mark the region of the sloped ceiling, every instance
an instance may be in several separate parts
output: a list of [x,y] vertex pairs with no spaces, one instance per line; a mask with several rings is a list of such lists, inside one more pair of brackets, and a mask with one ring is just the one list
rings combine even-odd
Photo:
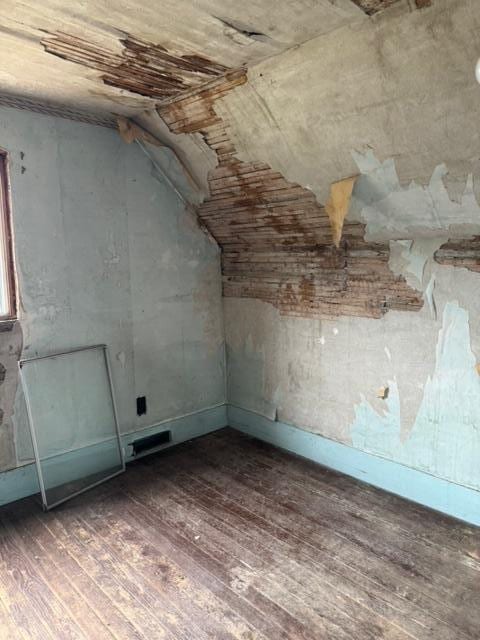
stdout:
[[[461,117],[453,125],[451,101],[459,102],[458,114],[474,101],[471,68],[478,54],[468,33],[480,16],[474,0],[252,0],[163,0],[159,2],[87,0],[71,4],[61,0],[6,2],[0,18],[0,94],[27,98],[100,114],[128,115],[163,143],[168,144],[198,184],[197,214],[221,247],[225,296],[258,298],[270,302],[286,314],[330,317],[344,314],[379,317],[391,309],[418,310],[423,304],[422,294],[391,270],[388,238],[372,243],[361,220],[347,218],[334,242],[326,203],[331,183],[353,177],[352,151],[376,150],[409,164],[409,179],[422,178],[449,154],[461,169],[471,167],[475,138],[463,139]],[[478,266],[478,240],[460,241],[443,246],[437,260],[470,268]],[[444,146],[438,123],[447,122],[461,134]]]
[[248,66],[321,34],[330,32],[365,15],[358,3],[350,0],[291,0],[283,2],[276,0],[166,0],[157,3],[134,0],[67,2],[63,0],[43,0],[7,1],[2,4],[0,23],[0,91],[84,108],[128,113],[154,107],[154,100],[160,100],[197,86],[229,70]]

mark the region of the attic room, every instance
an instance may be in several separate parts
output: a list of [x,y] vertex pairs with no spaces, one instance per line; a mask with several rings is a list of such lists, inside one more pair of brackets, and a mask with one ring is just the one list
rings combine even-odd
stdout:
[[119,0],[43,0],[6,0],[0,19],[0,640],[479,640],[480,630],[480,5],[479,0]]

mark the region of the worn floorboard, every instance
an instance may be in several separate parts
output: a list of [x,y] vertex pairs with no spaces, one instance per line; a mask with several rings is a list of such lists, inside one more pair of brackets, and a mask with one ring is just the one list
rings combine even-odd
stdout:
[[32,639],[265,640],[478,640],[480,636],[480,531],[279,450],[227,428],[130,465],[126,473],[48,513],[42,513],[33,497],[0,509],[0,640]]

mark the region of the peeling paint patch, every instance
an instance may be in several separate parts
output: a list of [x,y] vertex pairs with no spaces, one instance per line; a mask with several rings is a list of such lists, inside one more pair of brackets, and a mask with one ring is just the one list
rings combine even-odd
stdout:
[[442,327],[439,333],[436,351],[436,363],[433,375],[428,377],[424,386],[423,398],[412,429],[405,442],[400,441],[401,428],[400,395],[396,381],[388,382],[390,392],[386,400],[387,410],[383,415],[376,412],[364,397],[355,408],[355,419],[351,429],[352,442],[355,447],[396,461],[457,483],[475,488],[480,488],[480,470],[478,463],[480,456],[480,379],[475,368],[476,360],[471,348],[468,312],[455,302],[445,304]]
[[250,45],[252,40],[265,43],[269,43],[271,39],[268,35],[239,22],[225,19],[220,17],[214,16],[225,28],[224,33],[236,43],[242,45]]
[[444,242],[444,237],[440,238],[417,238],[414,240],[394,240],[390,242],[390,255],[389,266],[393,273],[397,275],[403,275],[409,285],[419,290],[423,290],[424,271],[428,260],[433,256],[435,252]]
[[435,300],[434,296],[435,282],[435,276],[433,273],[426,288],[424,296],[428,303],[431,314],[435,321],[437,318],[437,309]]
[[452,237],[463,238],[480,234],[480,207],[475,196],[473,185],[473,176],[469,175],[463,195],[459,202],[452,201],[444,184],[444,179],[448,172],[446,166],[442,164],[436,167],[428,185],[424,186],[412,182],[405,188],[400,183],[393,158],[380,162],[370,150],[365,154],[353,152],[353,157],[361,173],[354,190],[351,209],[352,215],[366,223],[366,240],[383,241],[390,239],[403,240],[409,238],[444,236],[445,240]]

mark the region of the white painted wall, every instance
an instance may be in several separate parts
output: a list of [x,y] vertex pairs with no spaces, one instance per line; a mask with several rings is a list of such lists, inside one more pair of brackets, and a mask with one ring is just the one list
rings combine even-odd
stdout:
[[[11,331],[0,331],[0,360],[7,368],[5,380],[0,386],[0,407],[4,413],[0,431],[0,470],[10,469],[31,459],[31,443],[26,427],[22,395],[17,386],[16,361],[20,352],[26,357],[97,343],[106,343],[110,350],[122,433],[224,402],[224,355],[219,256],[217,247],[200,231],[173,191],[156,175],[148,158],[137,145],[126,145],[113,130],[2,107],[0,111],[0,146],[9,153],[16,257],[21,305],[19,320]],[[135,397],[147,395],[148,414],[137,418]]]

